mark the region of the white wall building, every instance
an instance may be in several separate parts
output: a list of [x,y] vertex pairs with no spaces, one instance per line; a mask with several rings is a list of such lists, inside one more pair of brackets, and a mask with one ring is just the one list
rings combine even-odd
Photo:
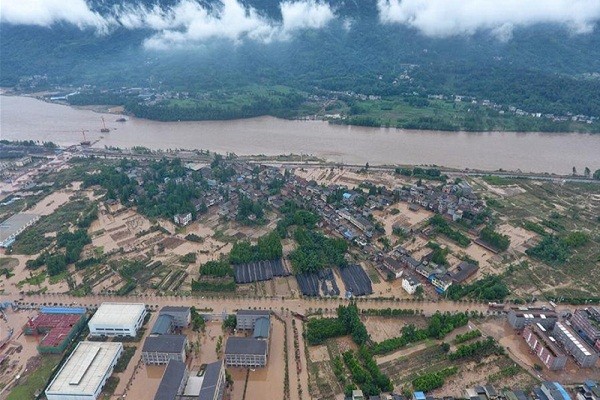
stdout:
[[421,284],[417,279],[411,276],[405,275],[402,279],[402,287],[406,292],[410,294],[415,294],[416,290]]
[[90,336],[128,336],[135,337],[139,328],[142,326],[146,313],[145,305],[141,303],[102,303],[88,323],[90,332]]
[[45,393],[48,400],[96,400],[99,396],[105,383],[112,373],[114,367],[123,350],[122,342],[92,342],[84,341],[79,343],[46,389]]

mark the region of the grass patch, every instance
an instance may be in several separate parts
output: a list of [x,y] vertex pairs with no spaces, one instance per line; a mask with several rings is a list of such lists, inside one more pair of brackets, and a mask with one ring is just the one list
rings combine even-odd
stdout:
[[46,355],[42,359],[42,363],[40,367],[24,378],[21,379],[18,385],[13,388],[7,398],[7,400],[19,400],[35,398],[36,395],[44,390],[51,376],[54,369],[59,363],[62,356]]
[[125,371],[131,359],[134,355],[136,351],[137,347],[135,346],[125,346],[123,350],[123,352],[116,365],[115,364],[114,372],[118,373],[123,372]]

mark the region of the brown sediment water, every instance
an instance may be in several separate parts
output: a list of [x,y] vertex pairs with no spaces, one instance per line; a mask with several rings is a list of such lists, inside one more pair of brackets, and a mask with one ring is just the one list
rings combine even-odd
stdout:
[[[588,166],[592,171],[600,167],[600,134],[562,133],[458,132],[425,131],[333,125],[322,121],[293,121],[267,117],[228,121],[162,122],[131,118],[125,123],[116,123],[117,115],[106,114],[49,103],[29,97],[13,96],[0,96],[0,135],[1,139],[51,141],[63,145],[79,143],[82,129],[89,130],[86,134],[89,140],[96,141],[95,147],[113,146],[118,147],[143,146],[154,149],[191,148],[248,155],[310,154],[338,162],[357,164],[433,164],[449,167],[493,170],[500,169],[569,174],[574,166],[581,170]],[[100,133],[102,115],[111,133]]]

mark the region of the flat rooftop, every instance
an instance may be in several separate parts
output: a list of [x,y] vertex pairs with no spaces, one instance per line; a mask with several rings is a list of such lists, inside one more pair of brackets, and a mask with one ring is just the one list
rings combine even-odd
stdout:
[[141,303],[102,303],[89,322],[90,325],[113,326],[125,326],[134,325],[145,311],[145,304]]
[[17,213],[0,223],[0,242],[4,241],[21,230],[33,221],[40,217],[39,215],[30,213]]
[[123,345],[118,342],[92,342],[84,341],[79,343],[54,378],[46,390],[47,394],[79,395],[83,396],[88,395],[93,395],[102,383],[105,376],[111,368],[113,362],[121,352]]

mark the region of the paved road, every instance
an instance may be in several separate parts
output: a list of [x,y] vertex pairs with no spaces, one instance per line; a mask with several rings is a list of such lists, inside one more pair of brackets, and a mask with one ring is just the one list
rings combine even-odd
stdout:
[[[110,301],[117,302],[140,302],[151,306],[180,305],[195,306],[200,309],[212,309],[214,313],[231,312],[237,309],[254,308],[278,310],[282,308],[301,313],[306,313],[312,310],[320,309],[333,309],[340,305],[347,304],[348,300],[339,298],[333,299],[265,298],[230,298],[167,296],[103,296],[95,295],[83,297],[75,297],[65,294],[17,295],[0,295],[0,301],[15,301],[22,298],[21,302],[26,304],[31,303],[37,306],[45,304],[80,305],[88,307],[95,307],[101,303]],[[383,309],[388,308],[401,308],[423,310],[424,315],[431,315],[438,311],[444,312],[487,311],[488,307],[484,304],[463,302],[442,301],[378,300],[366,300],[358,299],[359,308]]]

